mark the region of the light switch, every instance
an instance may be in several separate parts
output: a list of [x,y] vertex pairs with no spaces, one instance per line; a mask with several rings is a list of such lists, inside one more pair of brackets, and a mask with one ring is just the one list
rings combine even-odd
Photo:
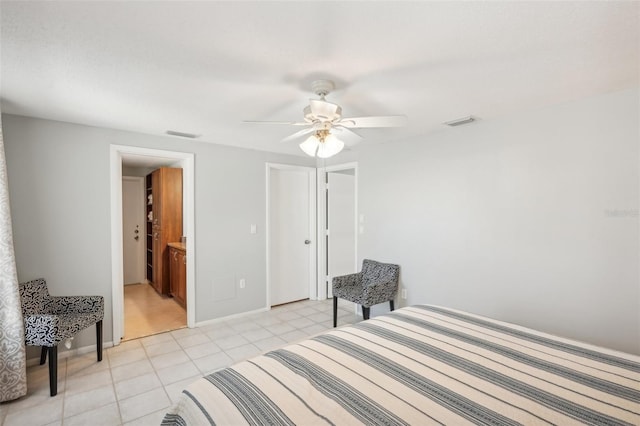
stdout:
[[251,224],[250,231],[251,234],[256,234],[257,232],[257,228],[256,224]]

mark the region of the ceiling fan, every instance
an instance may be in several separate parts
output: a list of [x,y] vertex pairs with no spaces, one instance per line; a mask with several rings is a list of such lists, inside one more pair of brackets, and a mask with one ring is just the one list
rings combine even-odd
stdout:
[[321,99],[310,99],[310,104],[303,109],[304,116],[303,121],[298,122],[282,121],[245,121],[246,123],[269,124],[277,124],[297,126],[303,126],[304,128],[283,139],[282,142],[294,140],[310,134],[308,138],[299,145],[306,154],[323,158],[328,158],[340,152],[345,146],[345,141],[356,143],[363,138],[350,129],[367,128],[400,127],[406,125],[407,117],[403,115],[383,116],[373,116],[346,118],[342,116],[342,109],[339,105],[326,101],[325,97],[336,87],[331,80],[317,80],[312,83],[312,90]]

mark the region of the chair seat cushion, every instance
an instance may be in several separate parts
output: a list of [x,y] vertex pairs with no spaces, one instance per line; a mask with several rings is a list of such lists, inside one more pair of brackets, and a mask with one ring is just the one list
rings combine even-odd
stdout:
[[333,290],[333,296],[353,302],[357,304],[362,304],[364,294],[362,286],[358,284],[353,285],[346,285],[338,288],[334,287]]
[[25,344],[33,346],[55,346],[64,340],[75,336],[78,332],[95,324],[103,319],[103,312],[95,312],[93,313],[78,313],[51,315],[47,314],[35,315],[27,315],[24,317],[25,323]]

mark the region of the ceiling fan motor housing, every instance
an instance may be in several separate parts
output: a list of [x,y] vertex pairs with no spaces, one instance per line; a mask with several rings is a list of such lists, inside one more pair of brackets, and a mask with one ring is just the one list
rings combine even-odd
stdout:
[[312,82],[311,87],[314,93],[322,98],[328,94],[335,89],[335,85],[333,81],[327,80],[317,80]]
[[342,116],[341,107],[334,104],[325,103],[334,107],[321,113],[312,110],[311,106],[306,106],[303,111],[304,111],[304,118],[306,122],[313,123],[318,123],[333,122],[339,120]]

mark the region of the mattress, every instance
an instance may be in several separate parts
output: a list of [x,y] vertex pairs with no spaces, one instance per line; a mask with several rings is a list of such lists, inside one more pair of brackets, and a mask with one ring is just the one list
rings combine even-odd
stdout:
[[596,347],[453,309],[427,305],[404,308],[351,326],[338,328],[315,337],[262,355],[216,372],[198,380],[184,390],[180,399],[165,416],[163,425],[203,425],[210,424],[355,425],[491,424],[495,425],[532,424],[617,424],[640,425],[640,357]]

